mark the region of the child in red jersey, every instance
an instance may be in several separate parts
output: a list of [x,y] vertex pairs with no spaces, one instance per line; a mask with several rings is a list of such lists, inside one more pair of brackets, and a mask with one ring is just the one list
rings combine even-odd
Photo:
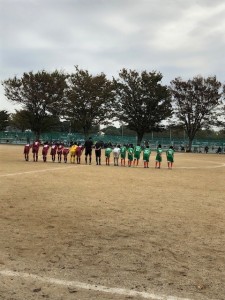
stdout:
[[68,147],[64,147],[63,149],[64,163],[67,163],[67,158],[70,151],[70,148]]
[[49,148],[48,142],[45,142],[42,150],[43,160],[45,163],[47,160],[47,156]]
[[52,157],[52,162],[55,162],[56,153],[57,149],[57,147],[56,143],[53,143],[51,147],[51,151],[50,154]]
[[33,161],[37,162],[38,160],[38,155],[40,144],[40,143],[37,139],[32,145],[33,160]]
[[30,148],[32,147],[28,142],[24,147],[24,153],[25,161],[29,161],[29,156]]
[[76,156],[77,164],[80,164],[82,152],[83,152],[83,148],[81,144],[82,143],[78,143],[78,145],[76,149]]
[[64,147],[63,143],[59,143],[58,146],[57,155],[58,153],[58,162],[61,163],[62,156]]

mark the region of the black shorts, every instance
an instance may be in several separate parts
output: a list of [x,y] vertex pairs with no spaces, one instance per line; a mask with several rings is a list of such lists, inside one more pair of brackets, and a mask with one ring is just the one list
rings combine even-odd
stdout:
[[101,150],[95,150],[95,153],[96,157],[101,157]]
[[92,153],[92,149],[85,149],[85,156],[86,156],[90,155],[91,157]]

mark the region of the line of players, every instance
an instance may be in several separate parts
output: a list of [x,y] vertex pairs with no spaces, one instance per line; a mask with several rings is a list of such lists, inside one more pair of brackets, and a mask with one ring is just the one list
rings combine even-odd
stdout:
[[[75,163],[80,164],[83,151],[85,152],[85,163],[92,164],[92,150],[95,150],[96,165],[101,165],[101,159],[102,153],[103,148],[105,152],[105,163],[108,167],[110,164],[111,153],[113,157],[114,166],[119,166],[119,158],[120,160],[120,165],[126,167],[126,157],[127,159],[128,167],[135,166],[139,166],[139,161],[141,157],[141,153],[143,153],[143,158],[144,168],[149,168],[149,163],[151,152],[151,150],[147,144],[144,149],[138,144],[135,146],[131,145],[133,144],[120,146],[121,145],[116,145],[113,147],[110,143],[104,149],[101,141],[94,144],[91,138],[88,139],[83,146],[81,143],[71,143],[70,147],[65,146],[63,143],[54,143],[50,146],[48,142],[44,143],[42,148],[42,152],[43,162],[47,162],[47,156],[50,148],[50,155],[53,163],[57,160],[60,164],[63,160],[66,164],[68,160],[68,154],[70,157],[70,163]],[[33,161],[37,162],[38,158],[39,150],[41,145],[39,141],[36,141],[32,144],[26,144],[24,147],[24,156],[26,161],[29,161],[29,157],[30,149],[32,149]],[[161,145],[159,144],[156,151],[155,168],[161,169],[162,155],[163,151]],[[167,163],[169,169],[173,169],[172,168],[174,161],[174,150],[172,146],[166,151]]]

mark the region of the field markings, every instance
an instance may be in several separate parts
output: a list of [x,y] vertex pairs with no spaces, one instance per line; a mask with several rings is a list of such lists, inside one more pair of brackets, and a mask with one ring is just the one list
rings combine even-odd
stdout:
[[[5,174],[1,174],[0,177],[7,177],[21,175],[29,174],[46,172],[51,171],[57,171],[66,169],[71,168],[77,167],[79,166],[86,167],[89,165],[80,165],[74,164],[72,165],[68,165],[64,167],[51,168],[45,169],[28,171],[12,173]],[[215,166],[191,166],[187,167],[183,166],[178,167],[174,166],[174,169],[211,169],[225,167],[225,163]],[[219,164],[218,162],[208,161],[206,162],[211,163]],[[165,167],[161,169],[168,169]],[[153,166],[152,168],[154,168]]]
[[[195,166],[191,167],[193,166],[187,167],[182,166],[180,167],[174,167],[174,169],[209,169],[220,168],[225,167],[225,163],[223,164],[222,164],[215,166]],[[213,162],[217,164],[219,163],[215,162]]]
[[1,174],[0,177],[14,176],[27,174],[38,173],[51,171],[60,170],[66,169],[74,167],[74,165],[72,166],[62,167],[52,168],[39,170],[35,170],[22,172],[13,173],[5,174]]
[[[204,166],[188,167],[174,167],[174,169],[212,169],[221,168],[225,167],[225,163],[222,164],[218,162],[210,161],[206,161],[206,163],[210,163],[219,164],[216,166]],[[199,160],[194,160],[197,161],[201,161],[202,163],[202,161],[198,159]]]
[[64,286],[72,288],[82,289],[91,291],[95,291],[105,293],[121,295],[126,296],[133,296],[140,297],[145,299],[160,300],[192,300],[188,298],[182,298],[174,296],[159,295],[152,293],[136,291],[137,290],[131,290],[123,288],[112,288],[100,285],[94,285],[81,282],[77,281],[68,281],[44,276],[40,276],[28,273],[18,272],[7,270],[0,270],[0,275],[7,277],[17,277],[28,280],[36,280],[41,282],[46,283]]

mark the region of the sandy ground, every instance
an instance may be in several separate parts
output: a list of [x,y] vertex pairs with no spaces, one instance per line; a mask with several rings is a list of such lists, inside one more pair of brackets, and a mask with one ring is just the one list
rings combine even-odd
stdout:
[[[106,293],[98,290],[99,285],[111,288],[120,288],[130,291],[146,292],[150,299],[180,299],[201,300],[208,299],[225,300],[225,204],[225,156],[213,154],[175,154],[174,170],[168,170],[164,153],[162,169],[158,170],[154,168],[155,153],[152,153],[149,169],[144,169],[142,163],[136,168],[107,166],[85,165],[77,165],[52,163],[48,157],[48,163],[43,163],[41,159],[36,163],[32,161],[25,162],[22,155],[23,147],[0,145],[0,299],[8,300],[45,299],[60,300],[81,299],[144,299],[144,293],[136,296],[125,294],[118,295],[113,289]],[[87,288],[69,286],[32,277],[25,278],[24,273],[54,279],[84,283]],[[17,272],[17,277],[3,274],[7,271]]]

